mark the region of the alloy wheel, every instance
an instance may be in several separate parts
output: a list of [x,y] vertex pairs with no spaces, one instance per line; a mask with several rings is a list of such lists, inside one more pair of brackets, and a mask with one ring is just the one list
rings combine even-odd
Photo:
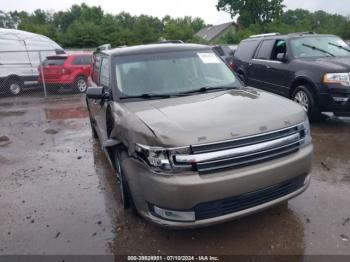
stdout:
[[86,91],[87,87],[87,85],[85,79],[79,79],[77,82],[77,87],[79,91],[80,92],[82,93]]
[[9,86],[10,92],[14,95],[18,95],[20,93],[21,89],[20,85],[17,83],[11,83],[10,88]]
[[307,113],[309,109],[309,104],[310,104],[308,96],[304,91],[301,90],[297,92],[294,97],[294,101],[301,105],[304,109]]

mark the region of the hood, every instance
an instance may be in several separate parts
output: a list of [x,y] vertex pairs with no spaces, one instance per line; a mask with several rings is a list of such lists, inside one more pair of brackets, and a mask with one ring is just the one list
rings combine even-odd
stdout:
[[[271,131],[294,125],[300,123],[305,120],[306,115],[303,109],[297,104],[289,100],[276,95],[254,89],[247,88],[245,89],[209,93],[184,97],[158,100],[152,100],[133,102],[129,102],[124,104],[128,111],[133,114],[146,125],[147,129],[151,130],[156,139],[150,137],[149,141],[157,141],[156,145],[152,144],[147,145],[156,146],[175,147],[214,142],[242,137]],[[133,141],[136,143],[146,143],[143,136],[140,141]]]
[[323,58],[307,59],[301,59],[299,60],[304,62],[303,63],[309,64],[315,66],[315,65],[327,71],[331,72],[350,72],[350,57],[321,57]]

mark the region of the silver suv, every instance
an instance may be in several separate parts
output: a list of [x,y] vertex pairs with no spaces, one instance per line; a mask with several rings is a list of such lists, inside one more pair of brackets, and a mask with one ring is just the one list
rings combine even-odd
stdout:
[[154,44],[105,50],[95,54],[93,71],[87,92],[87,100],[93,135],[99,138],[120,182],[121,199],[125,208],[130,208],[154,223],[175,228],[201,227],[223,222],[247,215],[288,200],[303,192],[309,186],[313,147],[311,143],[309,123],[305,112],[300,105],[279,96],[244,86],[229,68],[208,46],[189,44]]

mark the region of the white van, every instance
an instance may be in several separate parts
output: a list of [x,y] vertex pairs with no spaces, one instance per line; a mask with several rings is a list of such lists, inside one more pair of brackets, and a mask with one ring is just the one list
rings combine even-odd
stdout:
[[45,36],[14,29],[6,29],[0,28],[0,92],[5,92],[14,95],[19,95],[25,86],[36,84],[39,76],[38,67],[41,61],[45,60],[49,56],[64,53],[64,50],[55,42]]

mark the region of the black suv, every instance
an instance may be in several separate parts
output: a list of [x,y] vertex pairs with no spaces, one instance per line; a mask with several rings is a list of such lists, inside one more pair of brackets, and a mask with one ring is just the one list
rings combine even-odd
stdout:
[[285,35],[281,35],[277,33],[258,35],[252,36],[248,39],[242,41],[239,45],[234,57],[234,69],[245,84],[272,92],[290,98],[299,103],[307,110],[310,120],[320,120],[321,112],[332,112],[336,115],[341,116],[350,116],[350,47],[339,37],[332,35],[324,35],[312,33],[296,33]]

